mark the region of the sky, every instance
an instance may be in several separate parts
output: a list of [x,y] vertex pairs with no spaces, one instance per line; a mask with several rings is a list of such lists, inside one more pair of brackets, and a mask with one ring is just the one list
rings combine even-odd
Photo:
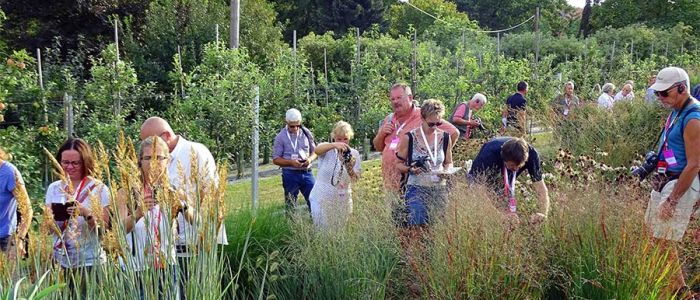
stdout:
[[575,7],[578,7],[583,8],[585,4],[585,0],[567,0],[567,2],[571,5]]

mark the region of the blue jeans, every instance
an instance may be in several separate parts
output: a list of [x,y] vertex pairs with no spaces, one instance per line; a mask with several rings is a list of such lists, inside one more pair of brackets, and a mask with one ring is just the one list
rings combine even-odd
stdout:
[[287,211],[289,211],[294,208],[297,202],[299,193],[300,191],[306,200],[306,202],[308,211],[310,212],[310,202],[309,195],[315,183],[315,179],[311,170],[296,170],[282,169],[282,179],[285,196],[285,200]]
[[445,186],[425,187],[427,186],[408,185],[405,198],[407,213],[406,226],[415,226],[428,225],[441,218],[444,214],[447,201],[447,189]]

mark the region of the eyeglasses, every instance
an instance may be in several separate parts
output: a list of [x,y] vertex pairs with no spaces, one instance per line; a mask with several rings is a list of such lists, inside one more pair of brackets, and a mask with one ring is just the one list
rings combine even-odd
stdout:
[[678,85],[676,84],[673,85],[667,89],[662,91],[655,91],[654,94],[658,97],[668,97],[669,95],[669,91]]
[[83,162],[81,161],[83,160],[71,161],[67,160],[63,160],[59,163],[63,166],[66,167],[70,166],[77,167],[81,167]]
[[301,128],[302,125],[288,125],[290,124],[286,125],[291,129],[296,128]]
[[[155,158],[159,161],[162,161],[168,159],[168,157],[166,156],[157,155]],[[146,155],[148,156],[142,156],[141,160],[145,161],[149,161],[153,159],[153,156]]]
[[426,124],[430,127],[435,127],[440,126],[444,123],[440,121],[438,122],[429,122]]

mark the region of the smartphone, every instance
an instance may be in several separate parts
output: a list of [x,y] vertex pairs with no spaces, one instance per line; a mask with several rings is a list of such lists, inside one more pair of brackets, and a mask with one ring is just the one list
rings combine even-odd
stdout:
[[69,207],[73,207],[77,205],[77,201],[69,201],[64,204],[62,203],[52,203],[51,206],[55,221],[66,221],[69,217],[67,210]]
[[302,163],[302,164],[307,162],[307,159],[299,159],[301,160],[297,160],[301,163]]

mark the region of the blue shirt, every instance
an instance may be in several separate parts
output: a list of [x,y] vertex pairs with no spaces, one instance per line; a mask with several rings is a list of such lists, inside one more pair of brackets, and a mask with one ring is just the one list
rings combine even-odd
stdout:
[[[513,137],[500,137],[495,138],[484,144],[472,164],[469,174],[469,179],[478,179],[479,176],[484,176],[490,185],[498,190],[503,187],[502,169],[504,165],[504,161],[501,155],[501,148],[504,143]],[[527,170],[533,182],[537,182],[542,180],[541,165],[538,152],[529,144],[528,158],[525,164],[521,169],[517,171],[516,176]],[[512,172],[508,171],[510,177]]]
[[[700,119],[700,111],[691,111],[693,108],[700,109],[700,102],[692,98],[691,102],[687,106],[680,110],[673,110],[671,114],[671,122],[680,114],[677,121],[671,125],[669,132],[667,133],[668,147],[672,150],[676,160],[677,164],[676,166],[666,168],[668,172],[681,173],[687,164],[687,161],[685,147],[685,143],[681,132],[681,128],[686,126],[689,121],[693,119]],[[660,157],[663,157],[663,148],[660,153]],[[659,142],[663,144],[663,139]],[[660,143],[658,147],[662,147]]]
[[24,184],[20,174],[16,167],[12,164],[5,161],[0,166],[0,238],[9,236],[15,232],[17,224],[17,201],[13,193],[16,187],[16,183]]
[[508,122],[514,122],[517,120],[516,115],[517,111],[521,110],[525,110],[527,105],[527,101],[521,93],[515,93],[507,99],[506,103],[508,107],[509,111],[508,116]]
[[[274,139],[273,150],[273,158],[281,158],[289,160],[295,159],[299,160],[306,159],[314,152],[316,147],[313,136],[308,129],[303,128],[299,128],[296,134],[289,133],[286,127],[283,127]],[[296,168],[288,167],[283,167],[283,169],[288,169],[297,170]]]

